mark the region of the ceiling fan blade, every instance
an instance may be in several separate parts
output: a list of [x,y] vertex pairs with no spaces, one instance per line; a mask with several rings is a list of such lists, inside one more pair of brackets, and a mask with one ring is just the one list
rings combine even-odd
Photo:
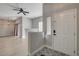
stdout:
[[17,14],[21,13],[22,12],[18,12]]
[[25,15],[26,15],[24,12],[22,13]]
[[25,11],[22,12],[30,14],[28,13],[30,12]]

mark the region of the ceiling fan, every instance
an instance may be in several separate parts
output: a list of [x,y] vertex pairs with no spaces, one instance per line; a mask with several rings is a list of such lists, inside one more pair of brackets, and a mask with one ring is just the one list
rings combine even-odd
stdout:
[[23,10],[23,8],[20,8],[18,5],[18,7],[8,4],[11,8],[12,6],[14,11],[18,11],[17,14],[23,13],[25,16],[27,12],[28,15],[29,13],[30,12]]

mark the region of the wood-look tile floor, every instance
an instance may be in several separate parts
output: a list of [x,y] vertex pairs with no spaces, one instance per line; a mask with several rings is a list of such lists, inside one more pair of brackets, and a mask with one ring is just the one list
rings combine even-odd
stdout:
[[0,39],[0,56],[27,56],[28,54],[28,43],[27,39],[23,39],[15,37],[3,37],[1,38]]

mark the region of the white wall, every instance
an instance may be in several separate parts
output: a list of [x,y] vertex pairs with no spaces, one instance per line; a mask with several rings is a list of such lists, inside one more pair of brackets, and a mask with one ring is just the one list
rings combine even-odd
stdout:
[[38,17],[33,19],[32,20],[32,28],[38,28],[39,27],[38,23],[44,19],[42,17]]
[[28,39],[29,38],[28,42],[29,44],[28,48],[29,46],[29,53],[32,53],[36,50],[43,46],[43,41],[44,43],[43,38],[43,32],[29,32],[28,36],[29,35]]
[[41,16],[39,17],[37,17],[32,19],[32,29],[33,31],[37,31],[38,33],[39,29],[39,22],[43,21],[43,17]]
[[26,35],[25,29],[31,29],[31,19],[25,18],[27,17],[22,17],[22,38],[26,38],[26,36],[25,33]]

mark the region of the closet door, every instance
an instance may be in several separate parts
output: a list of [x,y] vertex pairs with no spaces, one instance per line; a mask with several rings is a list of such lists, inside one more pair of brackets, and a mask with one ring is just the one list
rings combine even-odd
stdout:
[[[74,9],[68,10],[67,10],[58,14],[54,15],[54,19],[52,19],[56,21],[54,25],[52,26],[56,28],[53,29],[53,33],[54,45],[54,49],[61,52],[65,53],[69,55],[75,55],[75,37],[74,33],[76,33],[75,30],[75,23],[76,25],[75,21],[75,17],[74,19],[75,14],[75,10]],[[54,34],[54,32],[55,32],[55,33]]]

